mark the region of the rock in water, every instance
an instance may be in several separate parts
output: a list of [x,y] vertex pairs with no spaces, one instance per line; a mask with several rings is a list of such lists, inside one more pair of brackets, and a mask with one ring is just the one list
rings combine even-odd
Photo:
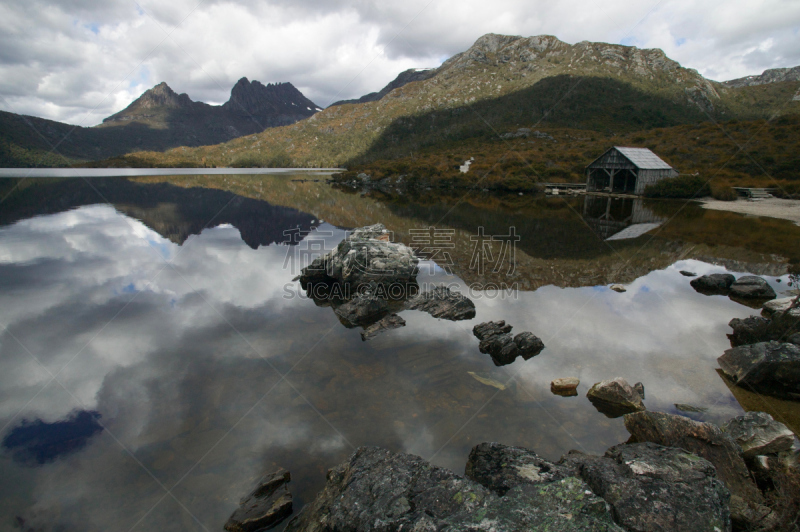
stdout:
[[698,275],[694,272],[682,270],[680,272],[681,275],[688,277],[695,277]]
[[617,292],[622,293],[626,292],[626,288],[623,285],[619,284],[612,284],[609,288],[614,291]]
[[792,304],[796,298],[794,297],[786,297],[788,298],[775,299],[765,302],[762,307],[762,315],[768,317],[772,315],[777,312],[784,312],[790,309]]
[[370,293],[360,293],[355,295],[352,299],[337,307],[334,311],[344,325],[348,327],[365,326],[376,322],[386,315],[389,311],[389,304],[386,298]]
[[573,377],[568,377],[566,378],[558,378],[551,381],[551,392],[557,395],[566,396],[578,396],[577,387],[581,381],[577,378]]
[[403,244],[389,241],[389,233],[381,223],[357,229],[349,233],[336,249],[316,259],[307,267],[302,270],[300,277],[301,284],[306,287],[308,283],[323,282],[339,282],[354,290],[371,283],[375,283],[384,286],[416,283],[418,259],[411,248]]
[[479,349],[482,353],[490,354],[496,366],[511,364],[519,355],[527,360],[539,354],[544,348],[543,342],[530,332],[524,332],[513,337],[510,333],[512,327],[501,320],[496,322],[484,322],[473,327],[473,334],[480,340]]
[[[602,413],[611,418],[616,418],[628,413],[646,410],[643,402],[643,398],[639,391],[630,386],[625,379],[619,377],[612,380],[607,380],[594,384],[587,393],[587,396],[594,406]],[[643,392],[643,385],[640,390]],[[641,387],[641,382],[637,384]]]
[[800,347],[792,343],[783,343],[771,341],[736,347],[728,350],[717,360],[724,374],[731,379],[733,383],[755,392],[782,398],[795,399],[800,399]]
[[730,285],[730,295],[733,298],[748,299],[774,299],[776,294],[769,284],[763,278],[756,276],[743,276]]
[[455,321],[466,320],[474,318],[476,314],[474,303],[470,299],[458,292],[451,290],[447,287],[442,285],[433,288],[423,293],[415,295],[406,302],[404,308],[411,310],[420,310],[428,313],[435,318],[440,318]]
[[744,319],[734,319],[729,322],[729,326],[733,329],[733,333],[729,336],[733,347],[742,345],[768,341],[772,340],[785,341],[800,331],[800,308],[796,307],[785,310],[776,310],[767,318],[754,315]]
[[794,433],[783,424],[774,420],[768,413],[760,412],[748,412],[743,415],[734,418],[722,425],[721,429],[732,437],[737,444],[742,448],[745,458],[753,458],[758,455],[772,454],[790,450],[794,442]]
[[730,531],[731,527],[729,504],[730,492],[717,477],[715,467],[708,461],[678,448],[648,443],[618,445],[609,449],[603,457],[587,455],[574,451],[562,458],[561,465],[577,469],[592,491],[605,499],[612,507],[616,522],[629,531]]
[[756,523],[770,513],[769,509],[763,506],[763,498],[746,466],[742,451],[732,438],[713,424],[694,421],[686,417],[658,412],[637,412],[626,415],[624,419],[625,427],[631,435],[631,443],[651,442],[663,446],[680,448],[705,459],[712,463],[716,469],[718,478],[723,481],[731,493],[731,516],[734,522],[746,527]]
[[613,521],[607,504],[591,492],[583,481],[572,476],[540,484],[521,484],[511,489],[502,497],[478,483],[458,476],[448,470],[435,466],[416,456],[396,453],[373,447],[361,447],[345,462],[329,471],[325,489],[288,524],[286,532],[358,531],[437,530],[492,530],[506,532],[521,530],[582,531],[623,531]]
[[288,490],[288,484],[291,479],[290,472],[280,468],[277,472],[266,475],[259,482],[258,486],[246,497],[241,500],[239,508],[233,513],[224,526],[224,529],[230,532],[254,532],[258,530],[266,530],[276,526],[292,513],[292,497]]
[[730,274],[710,274],[695,278],[690,283],[693,288],[698,292],[711,295],[716,294],[727,294],[731,286],[736,280],[734,276]]

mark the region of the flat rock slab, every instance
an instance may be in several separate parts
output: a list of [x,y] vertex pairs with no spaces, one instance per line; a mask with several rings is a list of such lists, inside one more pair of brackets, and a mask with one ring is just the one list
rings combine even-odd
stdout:
[[722,425],[721,429],[732,437],[737,444],[742,448],[745,458],[753,458],[758,455],[766,455],[791,450],[794,442],[794,433],[783,424],[774,420],[770,414],[763,412],[748,412],[743,415],[734,418]]
[[567,395],[572,396],[577,395],[577,387],[581,381],[577,378],[573,377],[567,377],[565,378],[560,378],[552,380],[550,385],[552,393],[559,395]]
[[636,532],[665,531],[731,531],[731,522],[729,506],[730,492],[717,477],[715,468],[709,461],[677,448],[648,443],[624,444],[612,447],[601,457],[572,452],[564,457],[560,464],[577,469],[581,478],[589,485],[593,492],[604,498],[612,507],[616,522],[629,531]]
[[730,274],[709,274],[693,279],[689,284],[698,292],[711,295],[716,294],[727,294],[731,286],[736,280],[734,276]]
[[478,483],[458,476],[451,471],[434,466],[421,458],[372,447],[361,447],[345,462],[329,471],[325,489],[287,525],[286,532],[350,531],[445,530],[491,530],[499,532],[529,530],[570,531],[624,531],[612,521],[609,505],[599,497],[595,496],[583,481],[572,476],[542,484],[521,484],[512,488],[502,497]]
[[264,476],[259,482],[256,488],[247,496],[241,500],[239,508],[233,513],[224,526],[224,529],[230,532],[254,532],[258,530],[265,530],[275,527],[288,517],[292,512],[292,497],[288,490],[288,484],[291,479],[290,473],[283,468],[275,472]]
[[789,310],[789,309],[796,298],[794,297],[789,297],[785,298],[775,299],[765,302],[762,306],[762,315],[768,317],[772,315],[777,312],[783,312]]
[[365,327],[361,333],[362,341],[372,340],[371,339],[386,331],[404,327],[406,324],[405,320],[401,317],[395,314],[391,314],[374,323]]
[[418,310],[426,312],[435,318],[446,319],[452,321],[457,321],[473,319],[476,314],[475,305],[468,297],[445,286],[437,286],[411,298],[405,303],[404,308],[411,310]]
[[638,382],[634,387],[630,386],[625,379],[619,377],[614,379],[599,382],[593,385],[587,393],[587,396],[597,410],[611,418],[615,418],[633,412],[646,410],[643,402],[644,386]]
[[735,384],[755,392],[772,396],[796,400],[800,399],[800,346],[792,343],[783,343],[775,341],[770,341],[736,347],[726,351],[717,360],[723,373]]
[[731,512],[733,521],[745,524],[753,524],[751,519],[757,519],[756,515],[764,515],[759,511],[763,506],[763,498],[747,468],[742,451],[733,439],[713,424],[694,421],[686,417],[658,412],[637,412],[626,415],[624,419],[625,427],[631,435],[630,443],[640,443],[649,442],[668,447],[677,447],[703,458],[712,463],[716,469],[718,478],[723,481],[732,494]]
[[776,294],[767,281],[760,277],[756,276],[742,276],[731,284],[729,294],[732,298],[747,299],[757,299],[761,300],[768,299],[774,299]]

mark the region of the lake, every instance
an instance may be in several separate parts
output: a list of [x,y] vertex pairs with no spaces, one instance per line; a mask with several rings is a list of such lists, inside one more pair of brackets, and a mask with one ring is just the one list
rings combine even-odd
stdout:
[[[730,388],[718,374],[716,359],[729,347],[727,322],[760,312],[726,297],[697,294],[681,271],[762,275],[781,297],[788,292],[787,261],[797,258],[800,228],[786,221],[705,210],[693,203],[573,196],[493,195],[480,191],[430,191],[394,193],[343,189],[327,184],[324,173],[199,174],[100,176],[0,179],[0,418],[3,442],[0,464],[0,530],[219,530],[262,473],[283,467],[291,471],[296,512],[324,486],[326,470],[346,459],[358,445],[375,445],[416,454],[462,474],[471,447],[486,440],[527,447],[554,461],[571,449],[597,454],[629,438],[621,418],[611,418],[596,410],[584,395],[592,383],[620,376],[645,385],[647,408],[720,423],[747,410],[763,410],[800,432],[800,405]],[[449,322],[413,309],[401,312],[405,325],[363,342],[359,328],[346,328],[329,306],[307,297],[294,278],[316,253],[334,248],[350,229],[381,222],[397,240],[419,249],[421,285],[448,284],[474,300],[476,318]],[[479,349],[471,327],[487,320],[500,320],[541,337],[546,347],[539,356],[499,367]],[[572,376],[581,379],[577,397],[552,395],[550,380]],[[624,284],[626,292],[611,291],[612,283]]]

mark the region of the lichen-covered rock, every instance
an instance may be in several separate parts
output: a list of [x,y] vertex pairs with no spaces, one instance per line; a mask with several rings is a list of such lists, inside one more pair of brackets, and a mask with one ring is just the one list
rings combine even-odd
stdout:
[[[628,413],[645,410],[642,394],[635,388],[630,386],[624,378],[619,377],[611,380],[602,381],[593,385],[587,393],[587,396],[594,406],[602,413],[611,418],[616,418]],[[639,382],[638,384],[641,388],[641,392],[645,391]]]
[[732,284],[735,282],[736,278],[730,274],[710,274],[695,278],[689,284],[698,292],[706,294],[727,294]]
[[527,360],[539,354],[544,348],[543,342],[530,332],[524,332],[512,337],[510,333],[512,327],[501,320],[496,322],[484,322],[473,327],[473,334],[480,340],[479,349],[482,353],[490,354],[495,365],[500,366],[512,363],[520,355]]
[[515,486],[502,497],[474,481],[460,477],[448,470],[435,466],[416,456],[396,453],[373,447],[361,447],[346,462],[329,471],[327,483],[323,491],[288,524],[286,532],[380,531],[491,530],[499,532],[529,530],[572,531],[623,531],[613,522],[608,504],[591,492],[581,479],[570,477],[539,485],[525,484]]
[[729,506],[730,492],[716,476],[716,470],[710,462],[682,449],[649,443],[617,445],[611,448],[601,457],[572,452],[563,458],[560,464],[574,468],[595,493],[605,499],[612,507],[616,522],[629,531],[636,532],[665,531],[731,531],[731,523]]
[[445,286],[438,286],[412,297],[405,303],[404,308],[411,310],[419,310],[427,313],[434,317],[454,321],[466,320],[474,318],[476,314],[475,305],[469,298],[458,292],[451,290]]
[[757,299],[761,300],[768,299],[774,299],[776,294],[767,281],[760,277],[756,276],[742,276],[730,285],[730,290],[729,294],[732,298],[747,299]]
[[275,472],[264,476],[259,482],[256,488],[247,496],[241,500],[239,508],[233,513],[224,526],[224,529],[230,532],[252,532],[274,528],[289,516],[292,512],[292,496],[288,490],[288,484],[291,479],[290,473],[282,468]]
[[755,392],[782,398],[795,399],[800,399],[800,346],[790,343],[771,341],[739,346],[728,350],[717,360],[723,373],[735,384]]
[[389,242],[389,233],[381,223],[353,230],[333,251],[321,257],[316,258],[312,263],[301,271],[300,282],[305,287],[308,283],[323,282],[338,282],[348,286],[353,290],[370,283],[375,283],[386,286],[401,284],[416,283],[418,259],[411,248],[401,243]]
[[748,412],[743,415],[735,417],[722,425],[721,429],[732,437],[737,444],[742,448],[745,458],[753,458],[758,455],[764,455],[777,453],[791,449],[794,442],[794,433],[783,424],[775,420],[766,412]]
[[713,464],[716,469],[718,477],[731,492],[731,516],[733,521],[743,526],[751,526],[758,515],[768,514],[769,510],[763,507],[764,500],[746,466],[742,451],[729,435],[713,424],[694,421],[686,417],[658,412],[638,412],[625,415],[624,419],[625,427],[631,435],[630,443],[639,443],[650,442],[669,447],[678,447],[707,460]]
[[486,442],[475,446],[471,451],[465,469],[466,476],[501,496],[505,495],[509,490],[521,484],[540,484],[549,483],[576,475],[576,471],[572,467],[557,465],[541,458],[534,452],[524,448],[508,446],[493,442]]
[[762,306],[762,315],[768,317],[772,315],[777,312],[783,312],[788,310],[791,306],[796,298],[794,297],[788,297],[786,298],[775,299],[765,302]]

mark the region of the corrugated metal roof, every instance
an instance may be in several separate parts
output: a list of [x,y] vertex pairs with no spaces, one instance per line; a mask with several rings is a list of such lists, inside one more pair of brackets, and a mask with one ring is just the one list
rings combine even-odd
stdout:
[[642,169],[671,169],[672,167],[647,148],[623,147],[615,146],[614,148],[617,150],[639,168]]

